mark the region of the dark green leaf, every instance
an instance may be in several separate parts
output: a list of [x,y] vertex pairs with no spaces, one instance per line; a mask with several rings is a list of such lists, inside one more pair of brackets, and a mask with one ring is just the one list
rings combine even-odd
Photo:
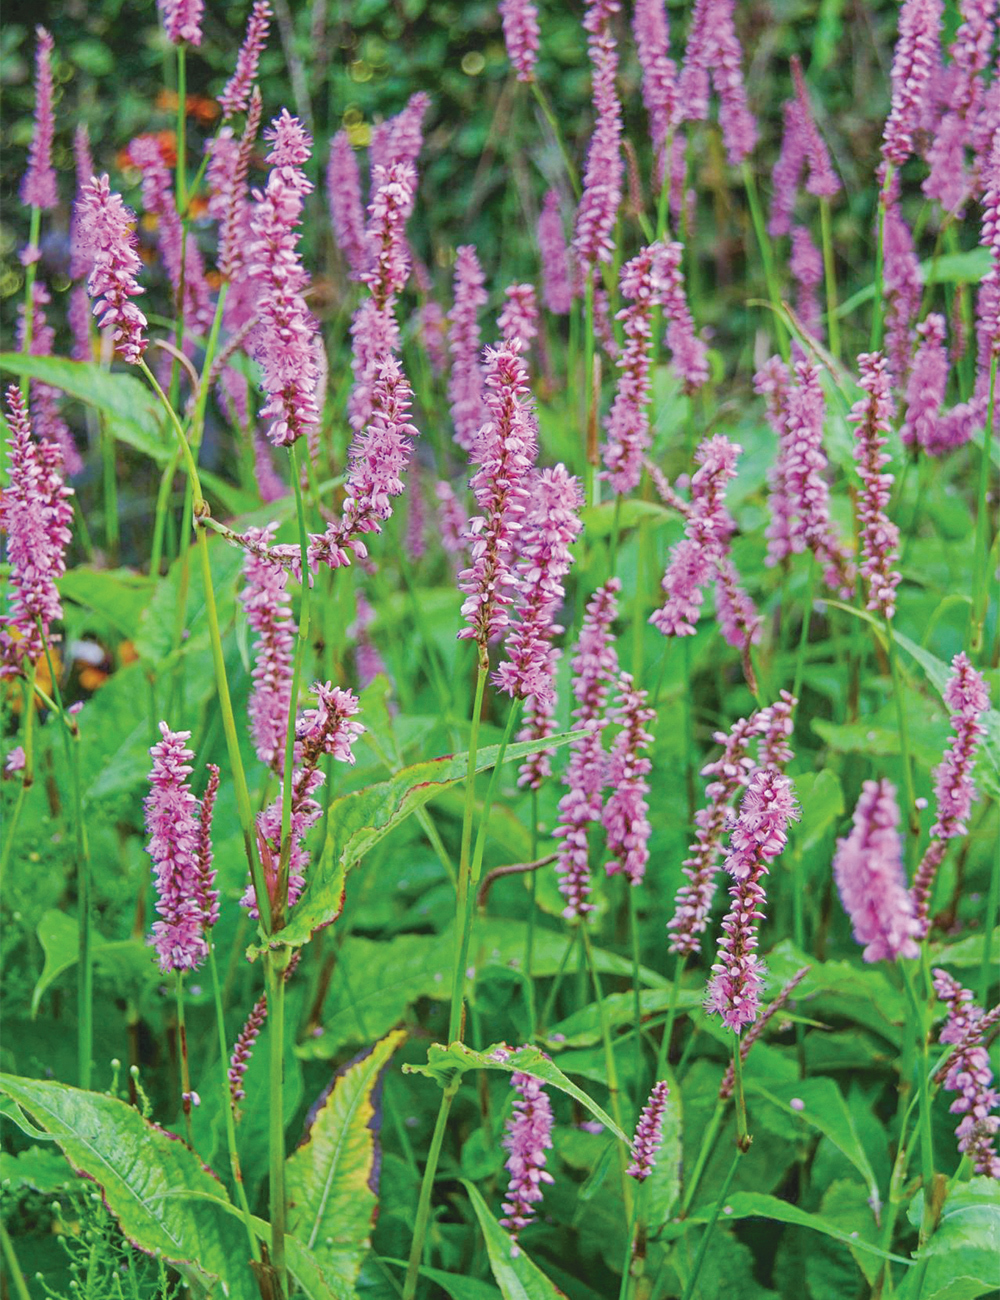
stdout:
[[482,1230],[493,1274],[504,1300],[555,1300],[565,1294],[555,1286],[528,1257],[520,1246],[515,1254],[510,1236],[500,1227],[477,1190],[471,1183],[464,1182],[466,1189]]

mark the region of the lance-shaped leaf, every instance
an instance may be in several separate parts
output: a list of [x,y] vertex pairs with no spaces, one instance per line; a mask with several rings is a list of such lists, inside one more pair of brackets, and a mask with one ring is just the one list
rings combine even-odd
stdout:
[[475,1051],[459,1041],[447,1046],[432,1044],[428,1050],[427,1065],[404,1064],[402,1072],[422,1074],[435,1079],[443,1088],[453,1086],[458,1078],[470,1069],[494,1069],[528,1074],[574,1098],[610,1131],[623,1142],[629,1141],[623,1132],[603,1109],[569,1079],[563,1072],[536,1047],[526,1046],[512,1051],[503,1044],[498,1044],[481,1051]]
[[483,1233],[493,1274],[504,1300],[557,1300],[565,1295],[528,1257],[519,1245],[516,1249],[509,1235],[497,1222],[477,1189],[470,1182],[463,1182]]
[[[336,920],[343,908],[346,871],[398,824],[439,794],[467,777],[468,754],[457,754],[405,767],[389,779],[335,799],[328,808],[326,837],[320,861],[310,870],[305,890],[293,909],[288,925],[275,936],[274,942],[297,947],[307,942],[316,928]],[[580,732],[568,732],[542,739],[508,745],[505,761],[514,762],[542,748],[556,748],[573,740]],[[495,766],[500,746],[489,746],[478,751],[476,765],[477,774]],[[254,946],[248,951],[252,959],[261,951]]]
[[20,1106],[58,1143],[75,1171],[94,1180],[128,1241],[145,1251],[158,1253],[208,1284],[217,1279],[224,1281],[228,1295],[239,1300],[251,1300],[258,1294],[249,1263],[249,1248],[243,1225],[235,1215],[222,1184],[202,1164],[197,1155],[180,1140],[147,1122],[136,1109],[113,1097],[77,1089],[54,1081],[28,1079],[0,1074],[0,1091]]
[[371,1233],[377,1209],[381,1155],[378,1139],[381,1077],[391,1057],[406,1035],[398,1029],[350,1062],[334,1078],[311,1112],[304,1140],[285,1162],[290,1229],[307,1249],[315,1254],[324,1271],[352,1289],[371,1241]]

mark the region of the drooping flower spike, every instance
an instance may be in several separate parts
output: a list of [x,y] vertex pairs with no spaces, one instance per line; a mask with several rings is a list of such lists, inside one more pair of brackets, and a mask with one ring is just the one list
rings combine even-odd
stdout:
[[20,187],[20,198],[23,205],[44,211],[54,209],[58,202],[57,180],[52,161],[52,148],[54,133],[52,54],[54,46],[53,37],[43,26],[36,27],[36,50],[35,97],[34,128],[29,151],[29,162]]
[[662,1126],[669,1095],[669,1087],[665,1081],[658,1081],[654,1085],[639,1118],[631,1145],[631,1163],[625,1172],[640,1183],[650,1176],[655,1166],[657,1153],[663,1141]]
[[506,1163],[510,1178],[503,1207],[504,1216],[499,1222],[510,1232],[514,1245],[512,1253],[519,1250],[516,1237],[535,1217],[535,1207],[543,1196],[542,1183],[554,1183],[553,1177],[545,1168],[548,1150],[552,1145],[553,1115],[549,1099],[540,1082],[532,1076],[521,1072],[513,1072],[510,1081],[516,1093],[512,1115],[508,1122],[503,1146],[509,1153]]

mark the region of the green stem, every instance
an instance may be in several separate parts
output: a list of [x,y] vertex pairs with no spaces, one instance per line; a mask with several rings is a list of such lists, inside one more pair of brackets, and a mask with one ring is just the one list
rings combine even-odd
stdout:
[[925,1010],[920,1007],[914,987],[912,974],[907,961],[901,958],[899,962],[902,972],[907,994],[913,1013],[919,1054],[918,1073],[919,1117],[924,1210],[920,1231],[921,1246],[933,1230],[934,1163],[931,1104],[928,1086],[929,1068],[929,1057],[925,1019]]
[[277,1276],[279,1295],[285,1295],[285,1245],[286,1205],[284,1176],[285,1156],[283,1102],[284,1068],[284,1009],[285,977],[290,950],[286,947],[271,948],[266,955],[269,1042],[270,1048],[269,1073],[269,1145],[270,1161],[269,1206],[271,1225],[271,1265]]
[[820,199],[821,230],[827,310],[828,349],[837,361],[840,356],[840,343],[839,322],[837,314],[837,296],[836,273],[832,239],[832,231],[829,198],[823,195]]
[[878,198],[878,222],[876,246],[875,279],[875,287],[872,328],[870,340],[870,351],[876,351],[881,347],[883,332],[883,319],[884,241],[886,208],[893,170],[892,164],[886,162],[883,186]]
[[[618,1074],[605,1004],[586,919],[582,919],[579,924],[583,941],[585,956],[594,990],[604,1051],[611,1113],[618,1127],[624,1131]],[[631,1207],[633,1188],[627,1174],[626,1149],[623,1144],[617,1143],[622,1184],[623,1201],[628,1211]]]
[[814,552],[810,551],[806,593],[803,611],[803,619],[796,659],[792,693],[796,700],[800,699],[806,652],[809,634],[818,566]]
[[[527,924],[524,969],[526,979],[531,985],[532,977],[536,904],[536,873],[532,870],[528,875],[529,899],[529,908]],[[530,862],[538,859],[538,790],[532,787],[530,795],[531,823],[530,832],[531,853]]]
[[737,1144],[741,1152],[747,1152],[751,1144],[751,1139],[748,1129],[743,1078],[743,1065],[740,1040],[738,1036],[734,1036],[734,1093],[737,1122]]
[[414,1224],[414,1231],[403,1290],[403,1300],[414,1300],[416,1293],[430,1215],[433,1186],[451,1106],[459,1085],[457,1081],[444,1089],[424,1172]]
[[559,989],[571,956],[575,948],[580,931],[580,927],[578,926],[573,929],[547,997],[539,1023],[539,1030],[544,1031],[548,1026],[555,1004]]
[[183,989],[183,971],[178,968],[175,972],[175,994],[177,1013],[177,1036],[181,1078],[182,1107],[188,1144],[194,1150],[191,1118],[192,1103]]
[[685,1216],[691,1205],[705,1167],[714,1149],[715,1142],[726,1110],[726,1101],[719,1098],[710,1121],[703,1133],[699,1150],[692,1173],[687,1180],[681,1206],[681,1217]]
[[25,759],[21,783],[14,809],[4,828],[4,842],[0,864],[0,878],[5,878],[16,835],[16,831],[27,790],[33,782],[34,777],[33,754],[33,741],[36,681],[38,662],[33,660],[23,699],[24,731],[22,741]]
[[590,409],[595,399],[593,387],[594,352],[595,348],[594,329],[594,295],[593,268],[586,272],[584,298],[584,373],[583,379],[584,397],[584,416],[586,476],[586,503],[588,507],[600,504],[600,482],[597,476],[597,465],[591,462],[590,447],[590,423],[595,416]]
[[676,1016],[678,1000],[683,974],[687,959],[687,954],[678,954],[673,980],[668,1015],[661,1040],[656,1069],[656,1080],[661,1080],[665,1078],[669,1057],[669,1052]]
[[790,358],[790,351],[788,335],[784,322],[781,299],[777,286],[774,270],[773,253],[765,225],[754,176],[747,161],[742,163],[742,174],[752,220],[761,256],[767,290],[774,312],[779,349],[786,363]]
[[989,386],[977,500],[978,504],[976,524],[973,599],[971,615],[971,647],[976,654],[983,648],[983,628],[988,607],[989,585],[989,547],[987,531],[989,515],[987,505],[998,366],[1000,355],[995,350],[991,356]]
[[256,1252],[256,1240],[249,1206],[247,1201],[238,1151],[227,1067],[229,1056],[226,1035],[223,1004],[213,941],[210,934],[208,939],[209,966],[211,975],[217,1027],[221,1075],[223,1111],[225,1116],[227,1143],[232,1177],[246,1228],[252,1259]]
[[916,810],[914,785],[904,699],[895,641],[891,621],[886,619],[886,628],[888,643],[888,654],[895,701],[902,762],[904,770],[904,786],[907,800],[906,821],[909,830],[911,855],[916,848],[919,826]]
[[611,576],[615,575],[617,567],[622,499],[621,493],[616,493],[612,525],[609,566]]
[[986,1006],[989,992],[994,976],[994,964],[991,958],[991,951],[993,931],[997,921],[997,915],[1000,908],[1000,856],[994,843],[989,890],[984,920],[983,950],[978,981],[978,1001],[981,1006]]
[[157,579],[160,575],[166,519],[172,486],[181,458],[180,447],[176,447],[162,474],[157,497],[149,575]]
[[692,1271],[684,1291],[682,1300],[689,1300],[693,1297],[698,1278],[716,1225],[743,1152],[738,1150],[724,1181],[709,1220],[701,1239],[695,1258]]
[[102,420],[100,433],[105,521],[105,543],[113,561],[117,559],[120,539],[119,528],[116,471],[116,447],[114,438]]
[[656,232],[656,241],[662,240],[667,228],[672,178],[673,127],[670,127],[665,138],[663,151],[664,165],[664,175],[659,194],[657,211]]
[[637,1224],[638,1226],[639,1206],[646,1184],[640,1183],[638,1193],[635,1198],[627,1232],[625,1254],[622,1267],[622,1274],[619,1292],[619,1300],[628,1300],[629,1293],[632,1289],[632,1263],[635,1251]]
[[176,138],[176,171],[175,194],[178,214],[183,218],[187,205],[186,182],[186,53],[184,44],[178,44],[177,49],[177,90],[178,96]]
[[628,900],[632,964],[633,1012],[635,1023],[634,1045],[635,1059],[635,1085],[636,1091],[635,1108],[637,1115],[642,1107],[644,1094],[643,1085],[643,1062],[641,1026],[642,1020],[640,985],[640,945],[635,886],[626,881]]
[[530,84],[534,96],[547,122],[552,130],[564,162],[568,178],[572,187],[575,199],[579,201],[581,194],[580,183],[572,160],[565,143],[558,121],[545,93],[538,82],[534,78]]
[[[21,350],[24,355],[30,355],[33,338],[34,311],[33,290],[37,269],[37,261],[33,258],[28,264],[25,271],[24,330],[23,342]],[[28,250],[36,250],[39,245],[41,216],[41,210],[33,205],[30,210]],[[29,406],[30,379],[27,375],[21,379],[21,390],[25,405]],[[6,455],[6,442],[4,442],[4,452]]]
[[0,1221],[0,1244],[8,1275],[12,1282],[18,1300],[30,1300],[30,1295],[11,1239],[5,1226]]

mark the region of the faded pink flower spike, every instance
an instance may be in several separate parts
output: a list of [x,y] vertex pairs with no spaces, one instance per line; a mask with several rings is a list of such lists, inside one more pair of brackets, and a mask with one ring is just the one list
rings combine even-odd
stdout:
[[821,311],[817,290],[823,280],[824,271],[822,257],[815,245],[807,228],[796,225],[791,232],[792,245],[789,268],[796,283],[796,313],[804,330],[817,339],[823,339]]
[[543,288],[543,301],[548,310],[559,315],[567,315],[571,309],[573,298],[573,289],[570,281],[568,251],[564,234],[557,190],[551,190],[546,193],[538,223],[537,237],[542,266]]
[[892,95],[890,110],[883,133],[882,154],[885,162],[900,167],[914,150],[914,134],[920,127],[934,76],[940,64],[939,36],[942,11],[941,0],[905,0],[900,11],[898,36],[891,73]]
[[517,338],[521,340],[523,351],[527,351],[532,341],[538,334],[538,312],[534,288],[531,284],[511,284],[505,290],[505,303],[496,323],[504,339]]
[[516,72],[517,80],[530,83],[534,78],[534,68],[538,54],[540,33],[536,6],[528,0],[500,0],[499,7],[508,57]]
[[598,262],[611,262],[614,250],[613,231],[622,196],[623,164],[621,154],[622,114],[615,84],[618,65],[616,45],[611,28],[611,17],[621,9],[618,0],[587,0],[584,27],[588,33],[588,51],[593,69],[592,95],[596,121],[587,156],[581,200],[577,209],[573,245],[579,260],[593,268]]
[[959,210],[968,195],[969,177],[965,162],[965,144],[975,145],[976,125],[980,115],[988,119],[989,113],[984,111],[985,90],[982,75],[988,65],[993,39],[996,0],[959,0],[958,9],[962,19],[950,48],[952,82],[945,115],[935,130],[927,155],[930,171],[922,187],[928,198],[936,198],[946,212]]
[[[287,589],[287,574],[285,570],[260,558],[251,550],[247,550],[243,565],[246,584],[240,596],[251,629],[257,633],[252,674],[254,685],[248,706],[251,733],[258,758],[276,773],[283,772],[286,736],[289,718],[292,668],[295,628]],[[270,546],[278,525],[273,523],[264,528],[247,529],[248,540],[261,546]]]
[[657,1152],[662,1143],[662,1125],[669,1095],[669,1087],[665,1081],[658,1081],[654,1085],[639,1118],[631,1145],[631,1163],[626,1171],[628,1175],[641,1182],[653,1173]]
[[637,52],[642,72],[642,94],[650,126],[650,134],[657,162],[656,173],[658,179],[662,178],[667,161],[663,153],[669,131],[678,124],[681,115],[678,91],[676,65],[669,55],[669,23],[664,0],[636,0],[633,15],[633,30]]
[[51,60],[54,43],[52,36],[43,26],[37,26],[36,31],[36,53],[34,129],[29,150],[28,166],[20,186],[20,199],[24,205],[45,211],[55,208],[58,202],[57,179],[51,158],[54,131],[53,84]]
[[719,120],[730,165],[739,165],[748,157],[756,144],[757,132],[756,124],[748,109],[741,67],[742,53],[733,20],[733,0],[696,0],[692,16],[687,48],[680,78],[680,98],[685,120],[706,120],[708,112],[709,80],[713,83],[719,98]]
[[857,426],[854,453],[863,487],[858,502],[858,514],[861,531],[861,574],[868,582],[868,610],[881,612],[887,620],[892,618],[895,608],[895,590],[902,577],[893,567],[897,559],[899,532],[886,513],[894,476],[882,471],[891,458],[883,451],[893,412],[888,366],[883,354],[876,352],[859,355],[858,361],[860,372],[859,384],[867,395],[854,405],[847,419]]
[[951,711],[951,723],[955,733],[942,762],[934,772],[937,819],[931,830],[931,835],[944,839],[954,838],[968,833],[966,824],[976,793],[972,778],[976,750],[987,731],[981,720],[989,707],[989,692],[983,677],[973,666],[965,653],[960,651],[952,660],[952,673],[944,692],[944,701]]
[[483,377],[479,361],[480,333],[478,323],[478,313],[488,300],[484,288],[484,277],[473,245],[464,245],[457,249],[454,277],[454,304],[449,317],[448,347],[452,357],[452,368],[448,386],[448,395],[455,431],[455,440],[464,451],[472,453],[484,416]]
[[147,848],[152,859],[157,892],[157,911],[161,919],[153,925],[153,939],[162,972],[197,969],[209,954],[204,931],[210,925],[215,905],[211,888],[212,871],[208,862],[208,877],[203,877],[199,855],[201,832],[198,817],[198,803],[190,789],[193,755],[185,743],[192,734],[188,731],[172,732],[162,720],[159,725],[162,739],[150,751],[154,763],[149,777],[151,790],[144,803],[147,830],[150,836]]
[[734,901],[722,925],[724,933],[707,991],[706,1010],[711,1014],[721,1014],[724,1024],[736,1033],[757,1019],[764,969],[757,955],[757,922],[764,918],[765,893],[761,881],[769,869],[769,863],[782,852],[787,842],[787,823],[798,816],[789,778],[770,768],[759,768],[754,774],[742,800],[739,817],[732,834],[730,852],[724,866],[736,882],[729,892]]
[[352,279],[360,281],[367,266],[368,259],[364,209],[362,201],[359,167],[347,130],[339,130],[331,140],[326,178],[331,220],[338,247],[343,255]]
[[265,191],[254,190],[255,203],[251,219],[252,243],[248,253],[248,274],[259,283],[258,310],[260,321],[252,349],[263,370],[263,386],[268,398],[261,417],[269,421],[268,435],[275,446],[290,445],[319,426],[317,390],[319,374],[313,351],[313,339],[319,327],[303,299],[309,280],[297,249],[304,199],[312,188],[301,167],[310,156],[311,140],[298,119],[283,111],[265,134],[272,145],[268,158],[271,170]]
[[796,97],[785,102],[783,106],[784,126],[780,150],[772,170],[771,182],[772,194],[768,228],[770,235],[775,238],[789,233],[807,151],[807,143],[800,102]]
[[[799,969],[766,1007],[758,1018],[741,1037],[739,1049],[741,1060],[744,1064],[754,1042],[760,1037],[767,1024],[787,1003],[792,994],[808,973],[811,968],[806,966]],[[731,1097],[735,1084],[735,1073],[734,1064],[730,1061],[719,1090],[719,1099],[724,1101]]]
[[218,99],[222,109],[223,121],[227,121],[236,114],[247,109],[253,84],[256,79],[260,56],[267,42],[272,11],[269,0],[255,0],[247,25],[244,40],[238,52],[235,70]]
[[482,514],[469,520],[467,538],[471,547],[472,565],[459,575],[459,587],[467,594],[461,612],[468,625],[458,633],[460,639],[476,639],[482,660],[486,657],[488,643],[507,628],[510,621],[508,612],[521,583],[515,568],[518,539],[528,501],[528,476],[537,455],[537,434],[525,367],[516,343],[505,342],[485,350],[486,405],[489,418],[480,431],[474,455],[479,467],[470,482]]
[[791,66],[797,101],[800,107],[801,120],[805,143],[805,156],[808,166],[806,190],[815,197],[831,197],[839,191],[840,183],[834,171],[828,150],[816,126],[800,61],[797,55],[792,55]]
[[468,529],[468,522],[466,514],[451,485],[445,481],[441,480],[435,484],[435,495],[439,503],[438,518],[442,545],[448,553],[454,555],[461,554],[465,547],[465,539]]
[[842,903],[851,920],[855,941],[864,945],[864,961],[894,960],[898,957],[915,958],[920,954],[915,940],[920,931],[912,899],[907,889],[899,830],[899,811],[893,785],[885,779],[877,781],[866,781],[853,816],[853,830],[846,838],[839,840],[833,863],[833,872]]
[[71,539],[72,508],[68,499],[73,493],[61,480],[62,454],[56,444],[32,439],[28,412],[19,387],[11,384],[6,391],[9,459],[9,481],[0,498],[0,525],[7,538],[7,552],[12,590],[11,612],[0,619],[0,677],[15,674],[25,660],[37,660],[43,650],[42,633],[51,638],[50,624],[62,618],[62,605],[56,584],[65,572],[65,551]]
[[615,493],[626,494],[636,487],[641,477],[642,459],[651,442],[648,413],[651,328],[653,306],[660,301],[659,265],[665,250],[663,244],[654,243],[643,250],[622,268],[619,283],[622,296],[628,303],[617,315],[622,322],[625,344],[617,363],[621,372],[615,396],[606,424],[608,438],[602,449],[606,477]]
[[681,265],[684,247],[676,240],[666,244],[659,270],[662,283],[660,300],[667,322],[666,343],[671,352],[675,368],[684,382],[686,391],[690,393],[706,382],[709,375],[705,343],[694,333],[694,326],[686,296]]
[[81,238],[90,250],[93,260],[86,288],[94,302],[93,312],[102,328],[113,328],[113,340],[119,355],[130,364],[137,365],[148,345],[143,333],[147,325],[146,317],[130,299],[144,292],[135,279],[141,264],[136,248],[136,238],[133,231],[134,215],[122,202],[120,195],[110,191],[107,174],[91,179],[79,198]]
[[950,365],[944,344],[945,332],[945,319],[940,314],[932,313],[916,328],[921,340],[913,364],[905,394],[907,406],[906,417],[900,430],[901,441],[908,446],[919,446],[929,451],[938,444],[937,426],[940,409],[943,403]]
[[645,753],[654,738],[646,728],[656,718],[655,709],[647,707],[648,693],[644,690],[635,690],[632,675],[622,672],[618,681],[618,698],[608,720],[623,727],[612,746],[609,758],[607,784],[612,788],[603,813],[607,852],[612,856],[606,865],[607,875],[622,873],[633,887],[642,883],[649,857],[648,843],[651,827],[648,818],[648,775],[653,765]]
[[998,1008],[987,1014],[973,1002],[973,995],[944,970],[938,968],[933,971],[935,993],[948,1006],[948,1019],[939,1036],[941,1044],[955,1045],[957,1049],[949,1059],[944,1084],[946,1090],[960,1094],[950,1107],[951,1112],[963,1116],[956,1130],[959,1152],[969,1157],[976,1173],[1000,1180],[1000,1160],[995,1147],[996,1134],[1000,1129],[1000,1116],[994,1114],[1000,1104],[1000,1097],[993,1086],[993,1076],[985,1041],[987,1023],[995,1023]]
[[503,1146],[509,1153],[506,1165],[510,1175],[501,1225],[509,1230],[513,1243],[512,1253],[519,1251],[517,1236],[534,1218],[536,1205],[543,1198],[542,1183],[554,1183],[553,1177],[545,1168],[547,1151],[552,1145],[553,1116],[549,1099],[540,1082],[532,1076],[521,1072],[513,1072],[510,1083],[516,1094],[512,1117],[508,1120]]
[[200,804],[196,850],[197,868],[197,901],[202,914],[204,926],[208,930],[217,923],[219,918],[219,894],[215,887],[216,872],[213,863],[213,850],[211,840],[212,819],[220,780],[220,770],[216,764],[207,764],[208,782]]
[[204,7],[203,0],[156,0],[167,35],[173,44],[188,43],[198,47],[202,39],[201,25]]
[[572,664],[574,697],[578,701],[572,717],[587,733],[571,743],[569,764],[562,780],[568,791],[560,800],[554,838],[562,840],[556,867],[560,891],[568,902],[563,914],[568,919],[581,919],[594,908],[589,899],[590,881],[587,827],[601,817],[603,788],[606,783],[607,759],[600,736],[608,721],[604,712],[610,686],[619,669],[611,626],[617,614],[617,597],[622,585],[619,579],[612,578],[597,589],[587,606]]

